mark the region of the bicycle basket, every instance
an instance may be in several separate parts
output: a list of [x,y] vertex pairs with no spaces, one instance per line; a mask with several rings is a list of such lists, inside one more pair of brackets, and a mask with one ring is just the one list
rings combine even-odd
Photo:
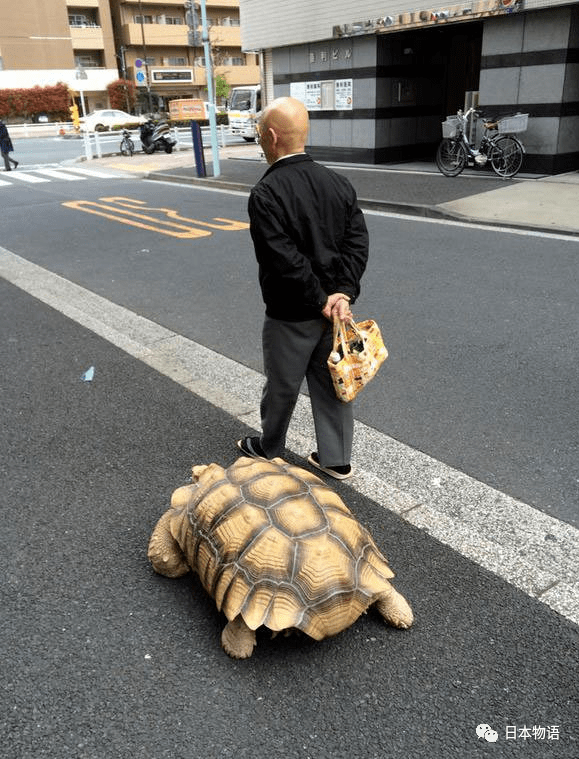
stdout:
[[498,129],[499,133],[516,133],[523,132],[527,130],[529,114],[517,114],[513,116],[503,118],[498,121]]
[[459,125],[459,121],[458,117],[454,116],[448,116],[444,122],[442,122],[442,132],[443,138],[453,138],[456,136]]

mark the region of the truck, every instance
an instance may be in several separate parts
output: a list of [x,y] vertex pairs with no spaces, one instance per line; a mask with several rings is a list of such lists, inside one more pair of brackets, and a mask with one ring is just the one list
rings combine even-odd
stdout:
[[262,110],[261,99],[261,89],[260,85],[248,85],[231,88],[229,95],[227,110],[229,125],[232,133],[243,137],[246,141],[250,142],[255,141],[257,134],[256,126]]

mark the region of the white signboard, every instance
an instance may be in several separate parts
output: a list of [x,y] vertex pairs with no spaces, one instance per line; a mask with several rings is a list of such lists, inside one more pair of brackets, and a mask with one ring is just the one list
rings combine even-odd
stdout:
[[306,96],[306,82],[291,82],[290,85],[290,96],[294,98],[299,100],[305,104]]
[[304,102],[308,110],[321,110],[321,82],[305,82],[305,98]]
[[353,79],[343,79],[335,81],[335,94],[334,92],[335,106],[336,110],[353,110]]

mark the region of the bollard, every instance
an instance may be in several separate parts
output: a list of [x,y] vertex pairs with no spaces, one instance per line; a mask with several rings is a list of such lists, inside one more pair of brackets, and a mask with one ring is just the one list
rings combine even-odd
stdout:
[[190,121],[191,126],[193,145],[193,149],[197,174],[198,178],[206,178],[206,170],[202,137],[200,125],[197,121]]

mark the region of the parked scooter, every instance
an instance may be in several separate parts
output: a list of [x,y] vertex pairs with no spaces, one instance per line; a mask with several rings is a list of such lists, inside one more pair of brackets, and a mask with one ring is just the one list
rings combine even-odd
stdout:
[[167,153],[171,153],[177,141],[170,133],[169,124],[165,121],[160,121],[156,122],[151,119],[140,125],[140,138],[143,149],[146,154],[151,154],[156,151],[164,150]]

